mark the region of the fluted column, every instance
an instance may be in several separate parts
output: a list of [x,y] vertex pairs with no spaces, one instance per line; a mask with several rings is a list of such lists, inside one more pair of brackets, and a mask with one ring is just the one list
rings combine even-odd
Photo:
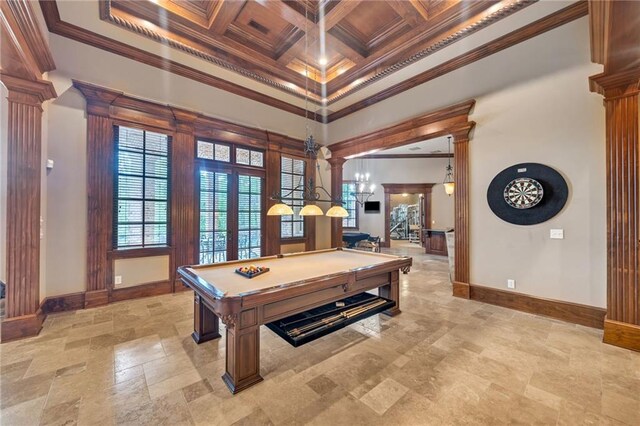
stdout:
[[176,132],[172,144],[172,151],[171,186],[180,190],[172,191],[171,210],[172,245],[174,249],[174,264],[172,268],[172,275],[174,279],[174,289],[179,291],[185,288],[175,276],[176,267],[197,263],[196,237],[195,228],[197,220],[196,216],[195,181],[195,146],[194,123],[198,114],[172,108],[176,121]]
[[87,198],[88,205],[87,218],[87,258],[85,308],[103,305],[109,303],[109,290],[111,286],[112,278],[111,263],[107,257],[113,246],[112,236],[113,218],[112,205],[113,201],[114,155],[114,146],[113,123],[110,117],[110,105],[122,93],[96,90],[93,86],[74,81],[74,87],[81,91],[86,100],[87,122]]
[[[346,161],[346,159],[339,157],[333,157],[327,160],[331,167],[331,194],[332,198],[338,198],[342,196],[343,170],[343,166]],[[331,218],[331,247],[342,247],[342,235],[343,229],[342,222],[343,222],[342,218]]]
[[611,75],[600,75],[591,78],[592,89],[604,95],[606,112],[607,212],[607,313],[604,330],[604,342],[640,351],[640,239],[638,209],[639,205],[640,163],[639,111],[640,69],[636,69]]
[[42,114],[42,102],[57,96],[50,82],[25,80],[0,73],[0,79],[8,90],[8,123],[1,123],[7,126],[8,144],[7,157],[7,200],[6,254],[7,258],[6,319],[2,324],[2,342],[15,338],[36,335],[41,328],[42,316],[38,315],[39,303],[40,269],[41,166],[42,141],[41,136]]
[[454,194],[455,230],[455,273],[453,287],[453,294],[458,297],[469,298],[469,276],[470,272],[469,259],[469,139],[465,132],[464,136],[454,136],[454,172],[455,190]]

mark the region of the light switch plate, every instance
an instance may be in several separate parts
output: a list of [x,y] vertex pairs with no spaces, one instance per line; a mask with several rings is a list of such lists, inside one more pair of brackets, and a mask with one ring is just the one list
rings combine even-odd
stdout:
[[119,285],[122,284],[122,276],[119,275],[114,277],[114,283],[115,285]]
[[550,238],[553,239],[564,239],[564,233],[563,229],[551,229],[550,232]]

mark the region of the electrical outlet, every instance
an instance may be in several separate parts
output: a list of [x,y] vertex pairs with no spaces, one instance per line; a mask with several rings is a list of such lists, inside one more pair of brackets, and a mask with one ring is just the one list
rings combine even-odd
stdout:
[[119,285],[122,284],[122,276],[120,275],[114,277],[114,283],[115,285]]
[[563,229],[551,229],[550,232],[550,238],[553,239],[564,239],[564,236]]
[[510,289],[515,289],[515,280],[511,279],[508,279],[507,282],[507,287]]

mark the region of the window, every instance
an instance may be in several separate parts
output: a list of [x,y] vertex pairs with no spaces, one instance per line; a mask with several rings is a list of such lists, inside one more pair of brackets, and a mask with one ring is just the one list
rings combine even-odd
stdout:
[[161,134],[127,127],[116,127],[115,136],[116,151],[115,155],[116,173],[114,192],[114,248],[133,248],[163,246],[168,244],[169,200],[170,189],[169,184],[170,167],[169,162],[169,136]]
[[[295,215],[285,216],[281,216],[281,238],[300,238],[304,237],[304,217],[298,215],[304,204],[304,199],[305,165],[305,160],[289,158],[281,156],[281,197],[288,197],[283,202],[291,206]],[[291,192],[295,187],[301,186],[298,190]]]
[[231,147],[227,145],[223,144],[204,141],[199,140],[197,143],[197,157],[199,158],[212,160],[226,162],[231,162]]
[[261,177],[242,175],[238,175],[238,259],[242,260],[245,259],[257,258],[261,256],[261,217],[262,181]]
[[263,152],[259,151],[242,148],[236,148],[236,163],[238,164],[255,166],[256,167],[263,167]]
[[342,194],[343,206],[348,212],[350,216],[343,218],[343,228],[358,228],[358,211],[356,198],[353,194],[356,190],[356,182],[343,182],[342,189]]

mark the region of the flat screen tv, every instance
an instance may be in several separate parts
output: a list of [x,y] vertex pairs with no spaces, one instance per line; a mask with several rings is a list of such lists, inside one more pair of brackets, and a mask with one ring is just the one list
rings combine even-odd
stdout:
[[380,202],[378,201],[366,201],[364,205],[364,212],[367,213],[380,213]]

